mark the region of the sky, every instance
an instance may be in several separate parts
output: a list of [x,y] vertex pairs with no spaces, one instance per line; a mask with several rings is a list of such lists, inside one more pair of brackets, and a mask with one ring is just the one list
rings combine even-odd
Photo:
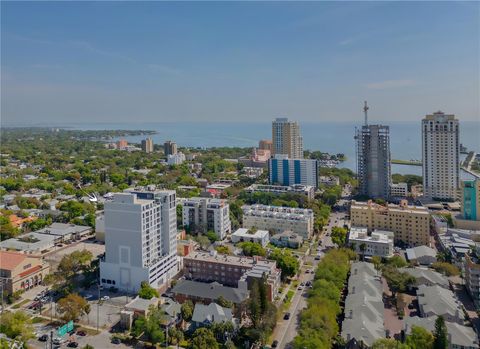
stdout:
[[278,116],[308,122],[363,120],[363,101],[368,100],[371,119],[385,121],[413,121],[437,110],[455,114],[462,120],[480,120],[480,47],[480,2],[66,2],[11,2],[1,1],[1,120],[4,125],[20,123],[65,124],[71,122],[97,122],[268,121]]

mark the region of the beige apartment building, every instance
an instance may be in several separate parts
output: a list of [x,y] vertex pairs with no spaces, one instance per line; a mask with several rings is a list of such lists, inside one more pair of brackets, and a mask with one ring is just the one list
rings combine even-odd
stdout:
[[300,128],[297,122],[289,121],[288,118],[276,118],[272,123],[272,155],[282,154],[287,156],[291,159],[303,159],[303,139],[300,133]]
[[371,201],[365,202],[357,202],[353,200],[351,203],[351,225],[354,227],[366,227],[370,232],[376,229],[383,230],[388,230],[394,232],[395,243],[403,242],[409,245],[414,246],[423,245],[430,246],[430,237],[429,230],[430,215],[427,209],[423,207],[413,206],[408,206],[407,201],[403,199],[399,205],[390,204],[386,206],[379,205]]

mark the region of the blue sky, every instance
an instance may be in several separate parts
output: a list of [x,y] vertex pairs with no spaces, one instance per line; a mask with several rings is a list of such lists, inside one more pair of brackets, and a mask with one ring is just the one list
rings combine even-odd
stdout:
[[1,2],[1,46],[2,122],[43,122],[47,123],[141,121],[267,121],[280,115],[301,121],[361,121],[363,100],[370,101],[370,118],[383,121],[418,120],[425,114],[438,110],[456,114],[462,120],[479,120],[479,28],[479,2],[143,2]]

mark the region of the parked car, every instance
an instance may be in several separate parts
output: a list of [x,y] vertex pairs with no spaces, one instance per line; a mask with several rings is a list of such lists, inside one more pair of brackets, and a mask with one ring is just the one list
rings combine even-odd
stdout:
[[48,340],[49,336],[46,334],[44,334],[37,339],[42,342],[46,342]]
[[103,296],[101,299],[104,301],[106,301],[110,299],[110,297],[106,295],[107,296]]
[[76,348],[78,347],[78,343],[73,341],[71,342],[69,342],[67,346],[72,348]]
[[274,348],[276,348],[278,345],[278,340],[274,340],[272,343],[271,347]]
[[116,344],[120,344],[121,342],[121,340],[120,339],[115,337],[115,339],[114,337],[111,341],[111,343]]
[[79,336],[86,336],[87,335],[85,331],[78,331],[75,333]]
[[285,319],[283,320],[288,320],[289,319],[291,314],[288,312],[286,313],[285,314],[283,318]]

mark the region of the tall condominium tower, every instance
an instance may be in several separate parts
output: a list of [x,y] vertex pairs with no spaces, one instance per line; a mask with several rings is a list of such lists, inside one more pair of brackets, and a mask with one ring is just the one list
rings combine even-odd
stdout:
[[164,150],[165,156],[178,154],[177,153],[177,144],[174,142],[169,140],[164,143]]
[[105,257],[100,266],[100,283],[107,287],[113,286],[125,291],[137,291],[140,287],[142,281],[146,281],[154,287],[159,288],[164,287],[178,271],[178,261],[176,245],[176,195],[174,191],[144,190],[140,191],[128,190],[126,192],[115,194],[113,200],[105,203]]
[[149,153],[153,152],[154,147],[153,146],[153,140],[150,138],[146,138],[146,139],[141,141],[141,146],[143,151],[147,153]]
[[459,145],[459,122],[454,115],[447,115],[439,111],[425,117],[422,121],[422,145],[423,167],[423,184],[424,196],[437,199],[456,200],[458,197],[458,193],[460,184]]
[[276,118],[272,123],[272,155],[280,154],[287,155],[291,159],[303,159],[303,140],[300,134],[300,129],[297,122],[290,121],[286,118]]
[[365,123],[361,128],[357,129],[355,137],[356,141],[357,165],[357,172],[359,183],[359,190],[360,194],[373,198],[388,198],[390,195],[391,175],[389,127],[382,125],[369,125],[367,115],[368,107],[365,101],[364,111],[365,115]]

